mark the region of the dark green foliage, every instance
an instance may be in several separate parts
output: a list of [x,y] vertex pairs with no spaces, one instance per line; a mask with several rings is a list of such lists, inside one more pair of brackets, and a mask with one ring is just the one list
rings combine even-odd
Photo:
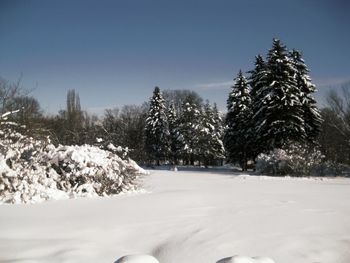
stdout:
[[251,71],[249,71],[250,74],[248,82],[249,86],[251,87],[251,91],[250,95],[252,103],[251,104],[252,114],[250,120],[250,126],[249,124],[251,136],[250,143],[255,146],[251,148],[251,155],[253,160],[260,153],[266,150],[266,146],[259,142],[256,130],[256,123],[260,120],[264,118],[265,112],[261,110],[262,105],[261,104],[261,98],[265,96],[268,92],[266,88],[264,88],[268,85],[267,74],[267,68],[266,63],[261,55],[257,55],[255,59],[255,68]]
[[209,103],[209,100],[204,105],[201,114],[201,122],[199,142],[199,158],[204,165],[217,165],[220,161],[224,159],[224,152],[225,152],[222,141],[223,134],[222,121],[216,106],[212,107]]
[[316,91],[316,87],[311,81],[311,79],[308,74],[309,71],[304,61],[300,52],[294,49],[290,54],[293,64],[296,70],[296,76],[295,74],[296,83],[300,91],[300,100],[302,104],[303,118],[305,123],[305,127],[306,137],[309,142],[315,142],[320,132],[322,120],[320,113],[318,109],[316,100],[313,98],[312,94]]
[[184,146],[182,150],[182,158],[186,164],[194,165],[195,160],[199,158],[200,149],[199,148],[199,142],[201,134],[200,135],[201,127],[201,108],[195,103],[191,97],[188,97],[184,102],[182,106],[182,113],[180,119],[180,123],[179,128],[181,133],[183,137]]
[[184,147],[184,144],[183,137],[180,132],[179,127],[179,119],[176,113],[176,109],[173,103],[169,106],[167,113],[169,129],[169,137],[170,149],[170,153],[169,157],[172,163],[176,165],[181,156],[181,151]]
[[150,106],[147,117],[146,121],[145,132],[145,144],[146,150],[151,160],[155,160],[158,166],[160,162],[166,160],[169,154],[169,132],[167,119],[165,107],[165,102],[163,98],[159,88],[155,87],[153,94],[153,96],[150,101]]
[[224,139],[224,143],[228,159],[231,162],[239,162],[241,165],[243,170],[247,170],[247,162],[249,158],[251,158],[252,151],[250,143],[251,139],[251,122],[252,112],[250,90],[247,80],[240,71],[231,90],[227,103],[227,113],[225,121],[226,129]]
[[274,39],[272,49],[269,50],[267,58],[266,71],[261,77],[261,87],[257,88],[253,88],[256,92],[254,100],[254,114],[253,119],[255,126],[255,131],[257,138],[257,143],[264,147],[264,151],[267,152],[275,148],[279,148],[289,141],[297,141],[301,142],[306,139],[305,122],[303,114],[303,110],[301,100],[301,90],[297,83],[295,76],[297,71],[288,55],[286,47],[278,40]]

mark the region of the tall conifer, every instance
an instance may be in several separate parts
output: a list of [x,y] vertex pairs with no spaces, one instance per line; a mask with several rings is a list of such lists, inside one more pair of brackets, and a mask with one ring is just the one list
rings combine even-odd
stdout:
[[243,171],[247,169],[247,160],[251,157],[250,140],[252,110],[251,105],[250,88],[246,79],[240,71],[235,79],[235,83],[231,90],[227,103],[227,110],[228,110],[225,121],[226,126],[226,130],[224,138],[224,143],[228,159],[232,162],[240,162]]
[[146,150],[149,155],[151,159],[156,161],[159,166],[161,161],[166,159],[169,153],[169,132],[167,119],[165,107],[165,102],[162,96],[160,89],[156,86],[153,93],[153,96],[150,101],[150,106],[147,117],[146,121],[145,132],[145,144]]

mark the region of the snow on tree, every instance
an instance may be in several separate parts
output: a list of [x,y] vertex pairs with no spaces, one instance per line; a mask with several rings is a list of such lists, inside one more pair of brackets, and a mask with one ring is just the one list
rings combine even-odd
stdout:
[[[251,143],[255,146],[251,148],[252,152],[252,156],[255,158],[260,152],[264,151],[264,147],[259,143],[255,134],[255,130],[256,122],[264,117],[264,112],[260,111],[261,105],[261,99],[265,96],[267,91],[263,88],[268,85],[267,82],[267,76],[266,63],[261,55],[257,55],[255,58],[255,67],[253,70],[249,71],[250,75],[248,81],[248,83],[251,89],[252,110],[254,118],[252,116],[250,125],[252,134],[251,139]],[[259,94],[259,96],[256,95]]]
[[151,159],[156,161],[157,165],[160,165],[160,161],[165,160],[169,154],[169,131],[167,118],[166,114],[165,103],[160,90],[159,87],[155,87],[153,94],[153,96],[150,101],[150,106],[147,117],[146,121],[145,132],[145,148]]
[[205,165],[216,164],[216,161],[224,159],[224,149],[222,139],[223,134],[222,121],[216,106],[211,107],[208,100],[204,105],[202,110],[201,119],[202,119],[201,124],[199,142],[199,153],[202,160]]
[[251,136],[251,120],[252,114],[251,103],[250,88],[246,79],[243,75],[241,70],[235,79],[235,83],[231,90],[227,103],[227,110],[228,110],[225,121],[226,126],[226,130],[224,138],[224,144],[229,161],[234,162],[239,162],[241,165],[243,170],[247,170],[247,162],[251,154],[250,144]]
[[167,114],[169,129],[169,136],[170,150],[170,154],[169,156],[173,164],[177,164],[179,159],[181,155],[181,150],[182,150],[184,146],[184,142],[182,134],[180,133],[179,124],[179,119],[177,115],[174,103],[171,103],[168,109]]
[[273,46],[268,52],[266,68],[266,75],[261,76],[261,82],[264,86],[257,88],[253,88],[256,92],[254,102],[254,114],[253,118],[255,125],[255,130],[259,145],[267,146],[265,148],[266,152],[275,148],[279,148],[289,141],[304,141],[306,138],[305,124],[303,116],[303,111],[301,99],[301,91],[297,84],[295,76],[297,72],[292,61],[289,57],[285,46],[278,39],[273,39]]
[[265,86],[266,82],[266,64],[262,56],[258,54],[255,58],[255,67],[253,70],[249,71],[250,75],[248,79],[248,84],[250,85],[251,89],[251,95],[252,99],[254,99],[258,91]]
[[212,124],[214,127],[213,143],[212,146],[214,155],[214,159],[218,159],[222,161],[225,157],[225,150],[223,142],[224,130],[222,117],[221,116],[216,104],[215,102],[212,111],[213,115],[212,120]]
[[193,165],[195,160],[197,159],[200,151],[199,146],[199,139],[201,135],[201,125],[202,127],[201,118],[201,110],[200,106],[193,101],[191,97],[187,97],[183,104],[182,109],[182,113],[180,119],[180,123],[179,128],[183,138],[184,145],[182,151],[182,158],[185,163]]
[[293,62],[296,72],[295,78],[300,91],[304,122],[305,122],[305,129],[308,141],[313,142],[315,141],[320,132],[321,127],[322,119],[319,109],[317,107],[317,103],[312,94],[316,91],[316,87],[311,81],[309,74],[308,76],[309,71],[304,61],[300,52],[294,49],[290,54],[290,56]]

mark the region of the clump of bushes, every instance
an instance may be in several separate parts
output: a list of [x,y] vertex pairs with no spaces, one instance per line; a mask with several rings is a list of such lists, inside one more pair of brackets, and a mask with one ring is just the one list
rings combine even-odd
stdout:
[[51,199],[57,199],[87,196],[101,196],[112,195],[127,191],[135,191],[138,187],[138,177],[146,172],[133,161],[123,155],[123,159],[118,156],[119,148],[111,145],[105,149],[90,145],[74,146],[66,146],[60,145],[56,147],[50,143],[50,139],[39,140],[23,135],[11,128],[7,127],[2,127],[0,134],[0,202],[11,203],[33,203]]
[[261,173],[271,175],[279,175],[302,176],[315,176],[324,174],[325,165],[324,161],[324,157],[319,149],[315,146],[297,143],[292,143],[280,149],[275,149],[268,154],[261,154],[257,157],[256,162],[256,170]]

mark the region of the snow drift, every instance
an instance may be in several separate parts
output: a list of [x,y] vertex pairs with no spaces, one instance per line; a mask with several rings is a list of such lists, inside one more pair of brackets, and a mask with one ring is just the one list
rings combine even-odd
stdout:
[[[263,257],[252,257],[254,258],[244,256],[240,256],[236,255],[231,257],[224,258],[216,262],[217,263],[275,263],[271,258]],[[143,255],[139,254],[141,255],[130,255],[124,256],[118,259],[115,263],[160,263],[157,259],[152,256],[148,255]]]
[[112,195],[127,191],[132,191],[137,189],[137,177],[146,172],[133,161],[129,159],[123,160],[113,150],[104,150],[97,147],[88,145],[78,146],[64,146],[60,145],[57,147],[49,143],[49,140],[37,140],[24,136],[17,132],[13,131],[0,131],[0,202],[9,203],[33,203],[51,199],[61,199],[73,197],[92,196],[99,196]]

